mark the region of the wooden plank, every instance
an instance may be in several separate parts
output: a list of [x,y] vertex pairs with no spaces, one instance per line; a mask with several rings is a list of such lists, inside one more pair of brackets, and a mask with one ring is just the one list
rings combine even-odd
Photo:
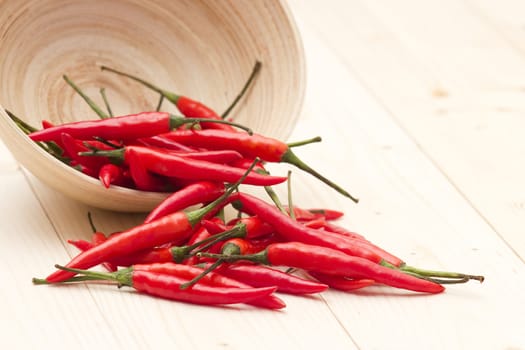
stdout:
[[[302,25],[310,66],[324,68],[309,70],[310,86],[306,100],[308,117],[302,119],[298,129],[324,131],[331,137],[325,140],[329,149],[339,149],[334,154],[316,153],[316,147],[309,149],[306,160],[316,164],[320,169],[339,167],[338,180],[362,193],[360,205],[354,206],[317,191],[316,203],[333,204],[349,213],[345,223],[377,243],[405,258],[413,265],[446,270],[457,270],[485,274],[488,280],[480,286],[475,283],[449,287],[445,294],[432,297],[403,297],[400,292],[384,289],[364,291],[353,296],[332,293],[325,296],[331,308],[359,346],[365,348],[388,349],[394,344],[401,348],[459,349],[464,348],[492,349],[497,348],[522,348],[525,344],[520,328],[524,321],[525,300],[519,291],[525,284],[523,263],[505,244],[434,163],[392,118],[391,114],[355,78],[356,73],[348,68],[337,50],[342,45],[330,45],[329,49],[324,45],[327,33],[309,31],[311,22],[326,13],[316,8],[309,16],[300,11],[304,7],[298,6],[297,11],[307,23]],[[503,322],[491,324],[491,332],[479,333],[486,325],[485,310]],[[323,23],[336,22],[325,17]],[[335,86],[328,95],[324,90]]]
[[[499,33],[465,3],[453,1],[357,1],[351,2],[331,0],[321,6],[306,5],[293,7],[337,54],[409,135],[494,228],[521,256],[525,258],[525,238],[521,231],[525,221],[524,201],[525,189],[521,180],[525,175],[525,168],[519,160],[525,152],[522,132],[525,128],[525,120],[522,116],[525,106],[522,78],[525,74],[524,58]],[[514,6],[508,1],[509,6],[499,6],[498,17],[503,13],[518,13],[519,5]]]

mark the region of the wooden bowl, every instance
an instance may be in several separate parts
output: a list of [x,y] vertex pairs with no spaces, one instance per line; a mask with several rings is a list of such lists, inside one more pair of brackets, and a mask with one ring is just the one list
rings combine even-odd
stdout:
[[[87,176],[59,162],[38,147],[23,134],[4,112],[4,107],[39,129],[43,118],[55,123],[98,118],[61,77],[66,74],[102,107],[99,88],[105,88],[114,113],[120,115],[155,109],[159,96],[135,82],[100,69],[104,65],[135,74],[164,88],[201,101],[221,113],[237,95],[257,60],[262,61],[262,68],[254,85],[231,115],[236,121],[251,127],[254,131],[286,140],[301,110],[305,83],[305,66],[301,42],[289,10],[283,1],[273,0],[252,1],[248,0],[222,1],[188,0],[76,0],[5,0],[0,3],[0,108],[0,137],[19,162],[45,184],[68,196],[92,206],[111,210],[135,212],[149,211],[168,194],[137,191],[119,187],[104,188],[98,180]],[[163,110],[176,112],[175,108],[164,103]]]

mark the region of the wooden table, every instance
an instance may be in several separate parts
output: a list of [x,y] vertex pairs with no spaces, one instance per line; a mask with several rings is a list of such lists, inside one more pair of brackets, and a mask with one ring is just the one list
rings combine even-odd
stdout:
[[139,223],[144,215],[125,215],[89,208],[53,192],[19,167],[6,148],[0,145],[0,177],[3,187],[0,214],[0,311],[0,348],[79,349],[304,349],[525,349],[525,140],[525,2],[516,0],[442,1],[333,0],[315,1],[289,0],[289,4],[303,37],[308,67],[308,84],[303,113],[289,141],[321,135],[324,142],[297,150],[300,156],[362,199],[357,206],[306,175],[293,172],[294,203],[303,207],[322,206],[343,210],[346,214],[341,224],[360,233],[417,266],[445,270],[456,270],[486,276],[486,282],[449,286],[443,295],[419,295],[384,287],[372,287],[356,293],[329,291],[313,297],[282,296],[288,308],[277,312],[245,307],[205,307],[165,301],[104,285],[58,287],[32,286],[31,277],[47,275],[54,263],[65,263],[76,251],[63,242],[68,238],[89,238],[90,232],[85,213],[91,211],[98,227],[108,233]]

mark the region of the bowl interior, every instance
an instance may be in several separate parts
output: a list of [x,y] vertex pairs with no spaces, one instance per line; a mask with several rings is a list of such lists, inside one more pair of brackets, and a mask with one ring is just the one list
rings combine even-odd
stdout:
[[[262,69],[255,83],[231,115],[235,120],[267,135],[286,139],[299,115],[304,92],[304,62],[301,42],[287,8],[281,1],[260,1],[132,0],[79,0],[75,1],[47,0],[22,1],[7,0],[0,3],[0,104],[37,128],[43,118],[55,123],[98,118],[62,78],[65,73],[98,104],[104,106],[99,89],[104,87],[114,115],[121,115],[156,109],[159,96],[135,82],[99,69],[104,65],[137,75],[163,88],[201,101],[220,113],[224,111],[237,94],[248,77],[256,60],[262,61]],[[50,167],[43,174],[41,163],[51,158],[42,151],[28,157],[27,152],[35,152],[32,143],[18,140],[20,133],[9,127],[1,127],[0,135],[17,160],[44,182],[72,197],[94,206],[115,210],[138,211],[148,210],[165,195],[143,193],[117,188],[106,190],[95,180],[76,172]],[[72,178],[89,183],[86,187],[70,188]],[[108,193],[121,195],[102,203],[96,197]],[[164,101],[162,110],[178,113],[176,108]],[[135,202],[129,196],[139,196]]]

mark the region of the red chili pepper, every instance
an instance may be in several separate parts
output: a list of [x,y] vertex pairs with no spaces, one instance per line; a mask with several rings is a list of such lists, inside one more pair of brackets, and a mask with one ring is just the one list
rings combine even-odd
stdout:
[[129,286],[135,289],[139,292],[167,299],[205,305],[216,305],[227,304],[248,303],[271,295],[276,289],[275,287],[257,288],[248,288],[226,287],[213,286],[205,284],[196,284],[189,288],[181,288],[181,286],[189,280],[176,275],[130,269],[124,269],[111,274],[85,270],[68,268],[57,265],[56,267],[69,274],[81,274],[91,280],[97,279],[115,281],[120,286]]
[[268,223],[264,221],[259,217],[255,215],[255,216],[246,217],[238,218],[232,220],[228,222],[228,226],[231,226],[241,222],[246,225],[247,238],[253,239],[262,237],[266,236],[275,232],[275,228]]
[[168,192],[173,190],[170,182],[166,178],[150,172],[147,168],[145,162],[140,153],[135,150],[135,148],[128,148],[126,155],[126,164],[128,165],[130,174],[136,189],[144,191],[161,192]]
[[92,169],[92,172],[97,173],[100,168],[105,164],[109,162],[105,159],[101,158],[87,157],[80,156],[79,153],[89,151],[89,149],[81,143],[80,143],[70,135],[66,133],[62,133],[61,138],[61,143],[64,148],[65,154],[77,163],[82,165],[87,168]]
[[[137,264],[132,267],[134,271],[144,271],[164,274],[178,276],[187,280],[188,281],[200,275],[204,271],[201,267],[171,263],[157,263],[145,265]],[[253,285],[236,280],[215,272],[211,271],[201,279],[199,283],[219,287],[242,288],[253,288]],[[255,306],[273,309],[280,309],[286,306],[284,302],[279,298],[273,295],[269,295],[247,303]],[[267,285],[266,287],[276,287]]]
[[135,141],[140,145],[151,147],[157,147],[166,149],[170,150],[185,151],[195,151],[195,149],[174,141],[161,136],[153,136],[151,137],[139,139]]
[[230,264],[219,267],[216,272],[220,274],[248,284],[254,287],[277,286],[277,292],[292,294],[311,294],[323,292],[329,288],[327,284],[301,278],[297,276],[272,268],[260,265],[236,264]]
[[241,154],[235,151],[231,150],[213,150],[211,151],[196,151],[188,152],[172,151],[167,153],[169,153],[188,158],[198,160],[208,161],[213,163],[217,163],[228,164],[238,160],[242,158]]
[[77,249],[81,251],[85,251],[92,248],[94,245],[94,244],[88,241],[82,239],[76,240],[68,239],[67,242],[72,245],[76,247]]
[[359,202],[345,190],[320,174],[299,159],[287,144],[276,139],[257,134],[234,133],[222,130],[176,130],[162,136],[170,139],[190,146],[199,147],[203,147],[209,149],[227,149],[236,150],[248,158],[259,157],[262,161],[289,163],[309,173],[317,178],[340,193],[356,202]]
[[[244,170],[234,167],[222,164],[213,163],[205,161],[185,158],[170,153],[162,152],[149,148],[138,146],[128,146],[121,149],[110,151],[102,151],[93,153],[92,155],[105,156],[113,159],[127,162],[127,157],[130,152],[136,153],[148,171],[164,176],[198,181],[202,180],[227,182],[232,183],[238,180],[245,172]],[[251,171],[246,177],[244,184],[264,186],[269,186],[281,183],[286,181],[287,177],[268,176],[259,174]]]
[[[208,238],[212,236],[211,234],[205,227],[201,226],[200,229],[195,232],[190,238],[187,243],[188,246],[192,246],[201,242],[208,239]],[[194,255],[193,255],[183,261],[182,263],[186,265],[194,265],[198,263],[199,259]]]
[[229,256],[201,253],[201,256],[214,257],[228,261],[246,260],[274,266],[285,266],[303,269],[307,271],[314,271],[329,274],[346,276],[357,279],[371,279],[390,286],[419,292],[432,293],[439,293],[444,291],[444,287],[437,283],[410,275],[399,270],[389,268],[359,257],[349,255],[335,249],[296,242],[273,243],[263,252],[248,256]]
[[188,185],[178,190],[169,196],[150,212],[144,221],[145,224],[168,214],[185,209],[193,205],[204,203],[214,200],[224,193],[224,184],[217,182],[203,181],[199,181]]
[[[164,112],[143,112],[141,113],[104,119],[81,121],[67,123],[33,132],[28,136],[34,141],[55,141],[60,139],[62,133],[70,134],[73,138],[81,140],[91,140],[95,137],[99,137],[108,140],[132,140],[166,133],[185,124],[192,124],[201,122],[206,119],[194,118],[186,118],[174,115]],[[251,134],[251,130],[241,125],[235,124],[238,127],[246,130]],[[214,123],[230,123],[223,120],[215,120]]]
[[[106,261],[112,261],[126,255],[131,254],[150,248],[181,239],[187,239],[202,219],[208,215],[220,204],[228,198],[237,188],[251,170],[250,168],[246,173],[219,198],[202,208],[189,212],[179,211],[151,222],[139,225],[122,232],[103,243],[85,252],[80,253],[67,264],[68,267],[87,269]],[[53,273],[45,279],[49,282],[59,282],[72,277],[72,273],[60,270]]]
[[307,227],[283,214],[274,206],[254,196],[245,193],[237,192],[230,197],[228,201],[233,201],[241,211],[245,212],[251,215],[257,215],[262,220],[271,225],[279,235],[289,241],[295,241],[337,249],[347,254],[367,259],[376,263],[382,262],[382,258],[374,252],[369,249],[362,247],[358,247],[348,241],[343,237],[338,237],[334,235],[321,235],[317,230]]
[[[213,110],[200,102],[191,99],[160,88],[138,77],[102,65],[101,69],[105,70],[127,77],[140,83],[157,92],[174,104],[183,115],[189,118],[203,118],[215,120],[222,120],[222,118]],[[235,130],[230,126],[225,124],[205,123],[204,122],[203,127],[207,128],[220,129],[225,130],[230,132]]]
[[307,210],[318,217],[323,217],[327,220],[330,221],[335,220],[340,218],[345,214],[341,211],[339,211],[331,209],[321,208],[323,209],[317,208],[311,208]]
[[130,185],[128,180],[126,177],[124,169],[121,167],[111,163],[107,163],[100,168],[98,176],[100,180],[104,187],[108,188],[112,185],[122,186],[127,187]]
[[367,287],[375,284],[375,281],[370,279],[351,279],[341,276],[326,274],[315,272],[310,271],[309,274],[321,282],[327,284],[331,288],[343,291],[351,291]]
[[[338,232],[333,232],[328,229],[325,229],[327,224],[325,219],[322,218],[309,221],[304,223],[305,227],[315,228],[319,235],[327,236],[331,236],[344,239],[349,243],[354,245],[357,247],[362,247],[366,249],[371,251],[379,256],[385,261],[395,266],[401,266],[404,262],[399,258],[393,254],[376,245],[365,239],[363,236],[349,232],[349,231],[344,233]],[[320,226],[317,224],[320,223]]]

